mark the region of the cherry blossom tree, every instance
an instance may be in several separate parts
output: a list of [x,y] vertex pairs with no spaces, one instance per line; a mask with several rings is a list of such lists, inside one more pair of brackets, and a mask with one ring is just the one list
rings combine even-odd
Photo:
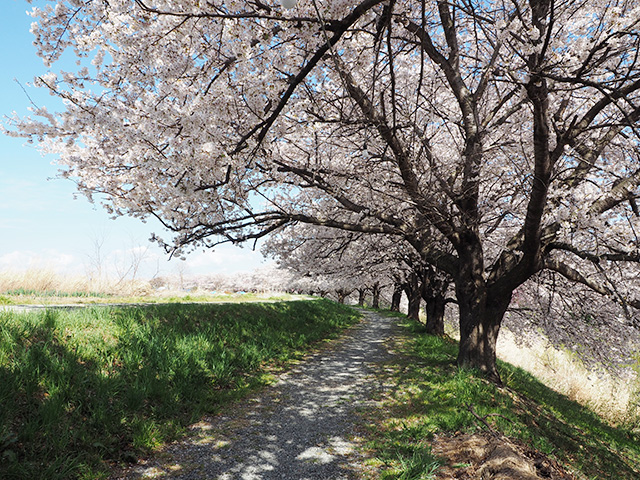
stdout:
[[353,292],[358,291],[358,304],[363,305],[367,293],[371,293],[374,309],[379,307],[381,290],[390,283],[391,274],[397,269],[397,262],[390,261],[389,250],[390,244],[387,238],[378,236],[364,235],[357,232],[348,232],[306,224],[300,224],[286,228],[271,237],[263,246],[263,253],[276,259],[279,268],[293,272],[298,277],[323,278],[326,293],[333,291],[342,302]]
[[284,229],[264,244],[263,252],[276,258],[280,267],[298,273],[296,275],[322,277],[330,284],[344,291],[346,285],[359,292],[358,304],[363,305],[365,293],[370,290],[372,295],[372,307],[378,308],[381,289],[392,285],[396,294],[392,307],[399,311],[401,292],[405,293],[408,300],[408,316],[419,321],[421,301],[425,301],[427,333],[444,335],[444,317],[447,291],[450,281],[446,276],[438,272],[429,265],[423,263],[416,251],[408,244],[393,237],[382,235],[369,235],[307,224],[301,224]]
[[621,284],[625,269],[639,260],[637,197],[640,183],[638,153],[640,7],[632,0],[569,2],[550,0],[473,1],[381,0],[299,0],[285,5],[259,0],[52,0],[48,7],[33,10],[35,42],[44,61],[51,66],[68,50],[80,58],[77,72],[48,73],[34,81],[65,101],[62,113],[35,107],[33,118],[13,118],[11,132],[38,141],[43,151],[58,154],[63,170],[91,200],[98,194],[112,214],[158,218],[175,236],[161,241],[183,253],[189,248],[256,239],[298,222],[363,233],[390,235],[410,244],[424,263],[452,278],[459,307],[461,337],[458,364],[478,368],[499,382],[495,359],[496,338],[514,291],[538,273],[548,269],[593,290],[628,309],[640,306],[631,293],[638,277]]

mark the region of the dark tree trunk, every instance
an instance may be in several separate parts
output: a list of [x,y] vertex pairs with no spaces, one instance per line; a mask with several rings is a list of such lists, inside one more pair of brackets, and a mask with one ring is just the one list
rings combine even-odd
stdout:
[[425,299],[426,304],[425,308],[426,312],[426,332],[433,335],[443,336],[445,332],[444,329],[444,318],[446,301],[444,295],[438,295]]
[[497,369],[496,358],[496,347],[499,332],[504,315],[511,300],[511,292],[504,292],[500,295],[487,296],[486,291],[479,290],[475,295],[458,295],[460,322],[460,342],[457,362],[460,367],[475,368],[484,373],[490,380],[500,384],[501,380]]
[[479,239],[472,232],[468,232],[466,245],[461,245],[458,250],[459,258],[459,267],[454,281],[459,310],[460,340],[457,362],[459,367],[477,369],[493,382],[500,384],[501,380],[497,369],[496,358],[496,346],[499,332],[503,318],[512,296],[512,289],[507,286],[488,285],[485,278],[483,253]]
[[440,336],[444,335],[444,317],[446,301],[445,296],[447,290],[450,282],[446,277],[437,274],[432,267],[428,266],[424,268],[422,278],[422,288],[421,293],[422,297],[425,301],[426,321],[426,329],[427,333]]
[[337,290],[336,293],[338,301],[338,303],[343,304],[344,304],[348,295],[348,294],[346,291],[342,290]]
[[419,322],[419,313],[421,301],[422,300],[419,294],[414,293],[410,296],[408,293],[409,300],[407,316]]
[[400,306],[403,290],[402,285],[396,284],[393,291],[391,303],[391,308],[390,306],[391,311],[399,312],[400,310]]
[[407,316],[419,322],[419,312],[421,300],[421,290],[418,277],[415,273],[412,273],[407,282],[403,286],[404,291],[408,299],[408,309]]
[[376,309],[380,309],[380,301],[381,289],[380,284],[377,282],[373,285],[372,290],[372,307]]
[[366,290],[366,288],[359,288],[358,291],[358,305],[361,307],[363,307],[365,302]]

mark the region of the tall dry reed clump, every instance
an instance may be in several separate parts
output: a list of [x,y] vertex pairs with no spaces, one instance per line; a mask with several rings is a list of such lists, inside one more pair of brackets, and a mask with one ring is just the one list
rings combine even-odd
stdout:
[[524,344],[517,342],[512,332],[502,328],[497,348],[499,358],[531,373],[548,386],[583,405],[587,406],[613,424],[640,428],[640,380],[638,368],[630,368],[613,374],[603,369],[595,370],[587,368],[581,360],[569,350],[560,350],[549,345],[543,336]]
[[83,276],[64,275],[48,269],[29,269],[21,271],[0,271],[0,295],[22,296],[77,297],[123,295],[144,295],[150,291],[149,283],[144,281],[118,280],[106,278],[94,278]]

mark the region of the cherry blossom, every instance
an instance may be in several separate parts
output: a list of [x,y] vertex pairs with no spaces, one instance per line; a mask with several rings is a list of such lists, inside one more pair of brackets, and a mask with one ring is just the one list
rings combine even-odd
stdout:
[[545,270],[597,292],[627,310],[640,306],[633,292],[637,277],[633,266],[640,258],[638,123],[640,116],[640,8],[632,0],[575,2],[547,0],[481,2],[469,1],[298,0],[294,9],[278,2],[199,0],[51,0],[45,7],[33,9],[35,43],[46,65],[53,65],[68,51],[79,57],[78,71],[50,73],[33,82],[66,102],[61,113],[34,107],[32,118],[12,118],[7,130],[37,142],[43,152],[57,154],[62,170],[90,199],[99,194],[111,214],[158,218],[174,236],[157,240],[180,255],[192,248],[255,240],[296,224],[310,224],[366,235],[385,235],[410,248],[422,263],[452,281],[459,309],[461,338],[458,364],[479,368],[499,382],[495,358],[496,339],[514,291]]

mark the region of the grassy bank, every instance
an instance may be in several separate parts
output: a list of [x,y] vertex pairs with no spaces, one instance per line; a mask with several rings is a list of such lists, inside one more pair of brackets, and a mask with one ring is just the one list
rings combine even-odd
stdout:
[[269,382],[270,370],[299,356],[315,342],[335,335],[342,329],[357,322],[357,317],[352,310],[325,300],[225,305],[162,305],[145,307],[99,308],[76,310],[52,310],[30,314],[0,313],[0,479],[105,479],[107,463],[133,460],[138,452],[155,447],[178,436],[184,427],[204,414],[214,412],[228,401]]
[[86,291],[40,290],[32,290],[20,288],[14,290],[0,291],[0,306],[34,305],[41,306],[92,305],[107,304],[111,305],[132,304],[199,303],[235,303],[258,302],[271,302],[297,300],[308,300],[314,297],[274,292],[266,293],[244,293],[232,292],[228,293],[188,292],[165,292],[141,295],[108,293]]
[[[391,387],[380,399],[381,405],[366,414],[371,431],[370,452],[373,457],[370,468],[383,472],[381,479],[434,479],[433,473],[446,461],[431,452],[434,439],[474,433],[490,433],[497,436],[506,435],[525,448],[539,451],[566,466],[580,478],[597,479],[640,479],[640,432],[637,425],[615,428],[592,411],[545,386],[526,372],[505,363],[499,363],[505,387],[499,388],[471,372],[458,370],[455,365],[457,342],[427,335],[421,332],[422,327],[405,319],[403,324],[408,337],[397,341],[395,347],[400,355],[393,364],[386,366],[385,383]],[[468,463],[448,466],[452,470],[468,468]]]
[[314,297],[282,293],[231,293],[211,294],[189,293],[178,295],[168,295],[164,296],[158,295],[133,296],[113,295],[94,293],[85,294],[79,293],[69,293],[55,291],[49,292],[28,292],[20,293],[11,292],[0,295],[0,306],[37,306],[41,307],[103,305],[142,305],[176,303],[182,304],[189,303],[226,303],[273,302],[303,300],[310,300]]

